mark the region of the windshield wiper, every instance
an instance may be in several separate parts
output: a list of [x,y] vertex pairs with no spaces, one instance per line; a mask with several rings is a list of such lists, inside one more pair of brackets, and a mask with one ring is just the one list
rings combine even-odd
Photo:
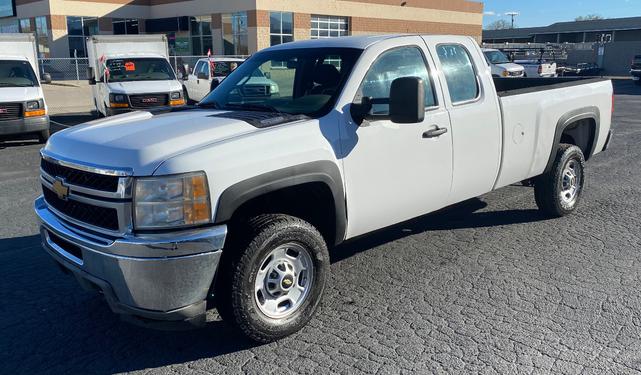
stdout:
[[273,112],[274,113],[283,113],[275,107],[264,104],[244,103],[242,104],[229,104],[225,105],[222,109],[239,109],[251,111]]

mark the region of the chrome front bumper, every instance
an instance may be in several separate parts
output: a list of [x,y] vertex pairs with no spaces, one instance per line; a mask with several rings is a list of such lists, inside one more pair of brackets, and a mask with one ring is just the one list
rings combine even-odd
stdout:
[[74,274],[84,288],[101,290],[114,312],[152,320],[177,321],[204,320],[207,297],[218,267],[227,231],[224,225],[203,229],[171,233],[135,236],[116,239],[107,239],[82,230],[63,221],[48,209],[44,200],[41,196],[35,202],[35,211],[40,221],[40,229],[43,248],[63,267]]

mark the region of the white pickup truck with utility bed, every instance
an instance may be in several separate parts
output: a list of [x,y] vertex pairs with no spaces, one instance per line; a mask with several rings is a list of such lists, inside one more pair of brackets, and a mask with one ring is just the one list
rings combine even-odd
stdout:
[[[204,324],[206,308],[216,306],[221,316],[254,340],[268,342],[300,330],[313,316],[329,277],[328,247],[518,182],[531,180],[539,209],[555,218],[576,210],[586,181],[585,161],[606,148],[611,138],[612,83],[604,79],[494,79],[479,46],[471,37],[399,35],[348,37],[287,43],[260,51],[247,60],[197,106],[156,113],[140,111],[103,119],[55,133],[42,151],[41,178],[44,193],[35,203],[44,249],[85,287],[101,291],[112,309],[131,320],[152,326],[181,323]],[[272,96],[243,87],[258,70],[279,85],[279,95]]]

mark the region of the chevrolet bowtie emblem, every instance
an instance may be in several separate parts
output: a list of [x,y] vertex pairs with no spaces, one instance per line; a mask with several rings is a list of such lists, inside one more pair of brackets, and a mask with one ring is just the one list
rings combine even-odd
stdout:
[[69,194],[69,187],[67,187],[61,179],[56,179],[52,186],[54,192],[55,192],[59,199],[64,200],[66,200]]

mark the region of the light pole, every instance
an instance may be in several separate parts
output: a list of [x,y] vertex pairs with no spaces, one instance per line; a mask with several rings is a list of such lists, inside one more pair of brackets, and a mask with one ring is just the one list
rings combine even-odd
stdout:
[[515,18],[521,14],[518,12],[507,12],[504,14],[511,17],[511,28],[514,29]]

